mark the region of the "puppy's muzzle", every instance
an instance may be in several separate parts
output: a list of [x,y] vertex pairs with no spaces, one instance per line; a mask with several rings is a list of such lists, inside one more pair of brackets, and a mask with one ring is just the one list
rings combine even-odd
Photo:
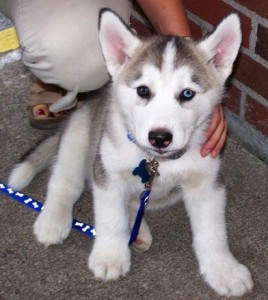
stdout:
[[148,137],[150,144],[154,147],[159,149],[168,147],[171,142],[172,142],[173,136],[171,132],[164,129],[157,129],[159,130],[154,130],[149,132]]

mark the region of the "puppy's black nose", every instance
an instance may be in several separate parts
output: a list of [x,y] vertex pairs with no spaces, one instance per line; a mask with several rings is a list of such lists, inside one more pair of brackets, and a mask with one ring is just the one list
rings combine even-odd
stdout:
[[173,136],[172,133],[164,129],[157,129],[159,130],[150,131],[148,137],[149,140],[152,146],[158,148],[164,148],[168,146],[172,141]]

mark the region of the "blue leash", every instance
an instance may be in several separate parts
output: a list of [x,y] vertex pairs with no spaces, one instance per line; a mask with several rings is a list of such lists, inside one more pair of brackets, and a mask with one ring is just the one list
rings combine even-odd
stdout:
[[[22,204],[28,207],[37,212],[41,212],[43,208],[43,204],[34,199],[33,199],[26,195],[22,193],[15,191],[14,191],[8,186],[2,183],[0,183],[0,191],[17,201]],[[96,234],[94,227],[85,223],[73,219],[73,221],[72,228],[80,232],[85,234],[90,237],[94,237]]]
[[[140,195],[140,206],[133,226],[128,245],[131,245],[136,239],[138,235],[145,210],[145,207],[148,203],[151,190],[152,183],[155,175],[159,176],[159,173],[157,171],[159,165],[157,161],[153,159],[148,161],[144,159],[138,164],[140,165],[133,170],[133,175],[141,177],[141,182],[145,184],[145,188]],[[40,212],[43,208],[43,204],[37,201],[22,193],[12,190],[9,186],[4,184],[0,182],[0,191],[17,201],[26,206],[38,212]],[[95,228],[92,226],[74,219],[73,220],[72,228],[93,238],[96,234]],[[130,141],[136,142],[129,131],[127,136]]]
[[[7,185],[0,182],[0,191],[8,196],[13,199],[37,212],[41,212],[44,207],[42,203],[20,192],[14,191]],[[131,234],[130,239],[128,245],[131,245],[136,239],[138,235],[140,227],[144,213],[146,204],[148,203],[150,191],[151,190],[147,189],[142,192],[140,196],[140,207],[137,214]],[[95,228],[92,226],[74,219],[73,220],[72,228],[92,238],[94,238],[96,234]]]
[[129,245],[131,245],[136,239],[138,235],[140,228],[143,216],[145,211],[145,207],[149,200],[149,196],[151,191],[150,189],[143,191],[140,196],[140,206],[135,220],[133,228],[131,234],[129,242],[128,246]]

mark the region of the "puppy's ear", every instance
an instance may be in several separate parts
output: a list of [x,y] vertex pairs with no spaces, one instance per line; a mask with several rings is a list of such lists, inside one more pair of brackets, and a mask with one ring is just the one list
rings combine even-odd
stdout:
[[230,74],[231,74],[234,62],[237,56],[241,43],[242,36],[241,35],[240,20],[237,14],[233,13],[228,16],[219,24],[211,35],[207,38],[199,43],[199,47],[201,47],[205,52],[207,56],[207,60],[214,65],[216,69],[222,76],[225,81]]
[[112,11],[107,9],[103,9],[100,13],[99,26],[99,39],[104,58],[109,72],[113,77],[119,69],[128,59],[132,57],[134,51],[141,43],[140,39],[138,38],[117,14]]

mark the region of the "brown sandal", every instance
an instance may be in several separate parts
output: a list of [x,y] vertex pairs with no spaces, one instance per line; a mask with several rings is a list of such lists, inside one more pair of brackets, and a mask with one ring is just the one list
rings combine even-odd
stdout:
[[60,98],[64,96],[66,92],[61,88],[55,85],[49,84],[44,83],[37,79],[36,79],[32,86],[31,91],[28,110],[29,117],[29,121],[32,127],[40,129],[52,129],[56,128],[65,120],[66,120],[71,111],[73,111],[74,108],[66,110],[56,113],[52,113],[49,108],[55,102]]

